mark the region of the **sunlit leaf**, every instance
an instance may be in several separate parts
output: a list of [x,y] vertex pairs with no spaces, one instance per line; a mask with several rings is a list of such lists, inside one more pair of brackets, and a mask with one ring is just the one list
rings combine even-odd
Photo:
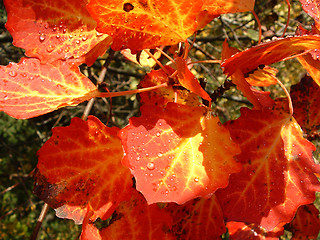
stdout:
[[302,53],[307,50],[319,48],[320,40],[320,36],[298,36],[294,37],[288,37],[283,39],[279,39],[263,43],[245,50],[234,55],[221,64],[224,69],[224,73],[230,76],[238,70],[245,74],[250,72],[256,69],[260,65],[269,65],[273,63],[278,62],[286,58],[297,54]]
[[320,1],[318,0],[299,0],[301,3],[303,10],[316,21],[319,22],[320,20]]
[[[100,42],[108,38],[109,43],[104,45],[99,45],[100,51],[104,52],[109,46],[112,38],[105,34],[98,33],[95,29],[96,23],[89,14],[86,8],[86,0],[59,0],[55,1],[39,0],[35,1],[31,0],[4,0],[8,16],[6,27],[13,37],[13,44],[18,47],[25,48],[27,56],[39,58],[42,63],[51,62],[60,59],[78,58],[86,54]],[[94,56],[96,59],[99,55]]]
[[255,86],[259,86],[264,87],[277,84],[277,82],[275,78],[272,76],[275,76],[277,74],[278,70],[272,67],[266,66],[262,67],[264,68],[259,68],[252,73],[251,72],[247,78],[246,76],[246,80],[250,85]]
[[233,156],[239,152],[238,147],[231,140],[228,131],[222,126],[217,117],[213,117],[205,108],[182,105],[174,103],[168,103],[166,109],[148,105],[141,107],[141,117],[130,118],[130,124],[121,131],[121,138],[124,150],[126,154],[123,160],[123,164],[129,167],[136,179],[136,186],[139,191],[143,193],[149,204],[156,202],[175,202],[180,204],[197,197],[209,197],[217,188],[224,187],[228,184],[229,174],[240,171],[240,165],[234,161]]
[[317,239],[320,230],[320,226],[319,211],[313,204],[308,204],[310,205],[304,205],[299,207],[295,217],[292,222],[288,225],[288,230],[290,230],[293,234],[292,240],[314,239]]
[[94,85],[88,78],[81,74],[76,64],[66,61],[58,61],[51,64],[42,65],[38,59],[30,59],[24,58],[17,64],[12,62],[7,66],[0,66],[0,111],[4,111],[11,116],[17,118],[30,118],[44,114],[65,106],[73,106],[90,99],[99,93],[97,89]]
[[197,27],[196,17],[198,13],[201,9],[202,5],[202,1],[176,0],[165,1],[159,0],[145,1],[131,0],[127,1],[121,0],[91,0],[87,7],[92,16],[95,18],[98,24],[97,31],[106,33],[113,37],[114,41],[112,47],[113,50],[119,50],[127,48],[131,49],[133,54],[142,49],[151,49],[157,46],[164,45],[172,45],[185,40],[194,33]]
[[320,185],[318,180],[314,173],[319,173],[320,167],[313,158],[312,153],[315,149],[314,145],[302,137],[302,132],[299,126],[294,119],[288,114],[284,112],[272,110],[257,110],[241,109],[241,118],[227,123],[226,126],[230,131],[232,139],[241,146],[242,153],[236,156],[243,165],[243,171],[231,175],[228,187],[217,191],[216,193],[222,206],[223,211],[225,216],[228,221],[236,221],[257,224],[269,231],[270,231],[280,223],[285,222],[290,222],[299,206],[313,202],[315,198],[315,191],[319,191]]
[[130,197],[132,190],[132,177],[128,169],[121,165],[121,161],[123,154],[121,143],[117,135],[118,131],[117,127],[109,128],[104,125],[95,117],[89,116],[88,120],[84,121],[78,118],[73,118],[69,127],[57,127],[53,129],[53,135],[43,146],[38,152],[39,160],[37,167],[38,171],[35,177],[35,193],[57,211],[57,215],[61,217],[74,219],[78,223],[82,223],[84,217],[88,211],[93,211],[92,221],[99,217],[105,219],[109,217],[120,202]]
[[254,9],[255,0],[227,0],[229,1],[221,0],[204,0],[202,10],[207,10],[209,14],[215,15],[219,15],[229,13],[233,13],[251,11]]

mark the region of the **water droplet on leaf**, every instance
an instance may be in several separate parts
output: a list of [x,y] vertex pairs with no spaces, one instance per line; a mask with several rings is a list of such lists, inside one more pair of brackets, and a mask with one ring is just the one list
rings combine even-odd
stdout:
[[155,168],[155,166],[153,162],[150,162],[147,164],[147,168],[150,170],[154,170]]

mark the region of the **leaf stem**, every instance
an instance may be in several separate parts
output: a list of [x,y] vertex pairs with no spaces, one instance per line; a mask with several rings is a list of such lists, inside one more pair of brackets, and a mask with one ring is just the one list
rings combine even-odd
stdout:
[[118,92],[111,92],[105,93],[107,92],[102,92],[96,97],[103,97],[110,98],[114,97],[121,96],[129,95],[143,92],[150,91],[160,88],[165,87],[169,86],[168,85],[167,83],[165,83],[155,86],[139,89],[126,91]]
[[35,228],[33,232],[31,238],[30,236],[30,240],[36,240],[37,237],[42,224],[45,216],[46,216],[46,214],[49,209],[49,205],[46,203],[45,203],[42,208],[41,212],[37,221],[36,227]]
[[259,35],[258,44],[262,43],[261,42],[262,30],[261,23],[258,16],[253,9],[252,11],[251,11],[254,16],[255,17],[258,24],[259,30]]
[[158,64],[169,77],[170,74],[165,68],[160,61],[156,58],[155,59],[154,55],[147,49],[142,50],[144,51]]

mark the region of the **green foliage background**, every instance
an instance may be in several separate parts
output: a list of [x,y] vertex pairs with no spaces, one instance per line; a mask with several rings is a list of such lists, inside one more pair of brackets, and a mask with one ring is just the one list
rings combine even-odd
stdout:
[[[0,239],[26,239],[30,237],[34,229],[43,204],[36,196],[32,194],[33,182],[31,176],[37,162],[36,152],[50,136],[52,127],[69,125],[71,118],[76,116],[81,118],[86,102],[76,107],[69,107],[35,118],[27,120],[16,120],[1,112],[0,119]],[[200,48],[193,48],[190,53],[193,60],[204,60],[209,58],[201,50],[218,59],[220,58],[222,43],[227,36],[231,45],[240,49],[244,49],[256,44],[258,34],[256,22],[252,14],[248,13],[227,14],[215,20],[199,33],[196,43]],[[139,104],[136,96],[115,97],[112,101],[112,115],[109,116],[110,101],[102,99],[96,100],[91,114],[95,115],[105,123],[110,116],[109,125],[122,127],[127,124],[130,117],[138,114]],[[141,77],[150,69],[142,68],[125,60],[121,54],[116,53],[109,67],[106,82],[110,85],[109,89],[113,91],[122,91],[135,88]],[[262,22],[264,40],[276,36],[280,36],[286,22],[287,12],[287,7],[284,0],[257,0],[255,10]],[[46,216],[39,235],[39,239],[78,239],[82,227],[74,225],[72,221],[55,218],[55,212],[51,209]],[[241,106],[251,106],[248,102],[232,88],[213,105],[222,122],[239,117],[239,110]],[[6,13],[2,1],[0,1],[0,65],[6,65],[11,61],[18,62],[23,54],[23,50],[15,48],[11,43],[11,37],[4,27],[6,19]],[[194,68],[198,78],[206,77],[207,83],[207,89],[210,93],[226,81],[219,66],[212,64],[198,64]],[[295,59],[274,65],[279,69],[278,77],[287,87],[298,82],[306,72]],[[312,21],[301,9],[300,3],[296,0],[291,2],[292,10],[290,25],[286,34],[293,35],[299,22],[304,25],[310,25]],[[102,62],[109,54],[105,55],[89,69],[82,65],[81,70],[85,73],[89,71],[93,74],[99,74]],[[285,96],[278,86],[266,89],[271,91],[272,96]],[[318,149],[315,155],[319,160],[319,141],[314,141]],[[282,239],[290,239],[290,233],[286,232]],[[318,196],[316,204],[319,208],[320,201]]]

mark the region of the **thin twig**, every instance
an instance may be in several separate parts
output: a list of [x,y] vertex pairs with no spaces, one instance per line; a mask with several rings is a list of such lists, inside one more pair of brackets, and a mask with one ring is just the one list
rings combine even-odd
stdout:
[[49,205],[46,203],[45,203],[42,208],[39,218],[38,218],[36,226],[30,238],[30,240],[36,240],[37,237],[43,221],[45,216],[49,209]]

